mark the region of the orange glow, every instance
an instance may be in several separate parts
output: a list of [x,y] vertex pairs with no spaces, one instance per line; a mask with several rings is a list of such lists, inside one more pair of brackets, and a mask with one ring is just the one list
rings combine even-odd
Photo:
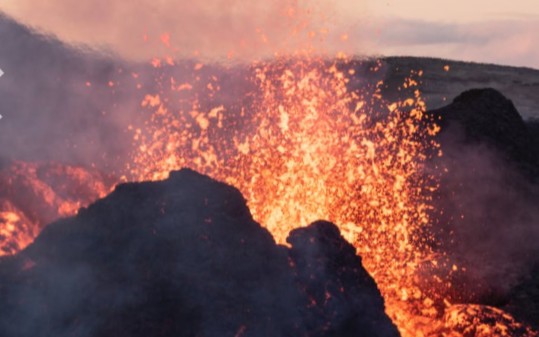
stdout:
[[38,234],[37,226],[25,217],[23,213],[15,207],[9,203],[4,203],[0,209],[0,256],[14,254],[31,243]]
[[[254,63],[252,69],[257,89],[251,104],[230,110],[221,105],[202,109],[198,95],[187,110],[171,111],[165,102],[173,100],[169,93],[148,93],[141,106],[153,113],[144,130],[135,130],[134,140],[137,150],[129,167],[131,180],[158,180],[166,178],[171,170],[188,167],[237,187],[246,198],[254,218],[272,233],[278,243],[284,244],[289,231],[324,218],[337,224],[345,237],[354,244],[366,268],[376,281],[386,301],[386,311],[398,327],[403,337],[430,336],[465,336],[449,318],[442,320],[443,315],[451,315],[452,305],[442,294],[451,286],[450,282],[434,274],[435,269],[458,273],[459,268],[431,250],[428,242],[434,240],[429,234],[431,195],[437,188],[436,180],[422,170],[428,153],[442,154],[433,138],[441,128],[427,118],[425,105],[417,86],[421,71],[414,73],[402,84],[412,95],[395,102],[386,102],[381,92],[384,82],[379,82],[374,90],[350,90],[347,85],[351,77],[355,76],[354,62],[344,60],[329,62],[315,58],[290,59],[282,58],[270,63]],[[209,84],[210,93],[217,90]]]
[[[253,64],[253,71],[258,90],[255,102],[236,111],[229,111],[223,106],[202,110],[198,101],[193,102],[191,111],[171,112],[161,98],[162,93],[148,93],[141,106],[154,111],[146,130],[136,131],[134,139],[138,149],[130,169],[134,180],[157,180],[166,178],[169,172],[184,167],[189,167],[238,187],[246,198],[255,219],[271,231],[278,243],[284,243],[289,231],[320,219],[327,219],[337,224],[347,239],[354,243],[366,267],[377,282],[386,300],[388,313],[399,327],[404,336],[414,336],[423,325],[431,327],[437,311],[433,308],[434,301],[422,291],[419,270],[422,264],[435,257],[426,245],[430,194],[436,187],[434,180],[422,171],[426,148],[438,147],[431,137],[440,129],[425,119],[425,105],[418,91],[398,102],[386,102],[381,96],[382,81],[373,92],[350,91],[347,86],[350,75],[354,75],[353,62],[329,63],[320,59],[292,60],[283,58],[278,62]],[[410,78],[402,86],[409,88],[418,84]],[[428,130],[417,126],[424,121],[432,125]],[[246,124],[244,128],[233,128],[238,124]]]
[[160,38],[161,38],[161,42],[167,47],[170,47],[170,35],[167,33],[163,33],[165,34],[162,34]]
[[445,328],[459,333],[465,336],[485,337],[500,336],[498,337],[514,336],[533,337],[538,335],[529,328],[519,323],[509,314],[499,309],[487,306],[475,305],[469,305],[456,305],[447,309],[444,316]]
[[81,167],[46,163],[32,163],[14,162],[6,169],[0,172],[0,184],[6,188],[0,192],[0,256],[14,254],[29,245],[39,233],[43,226],[59,218],[75,215],[80,207],[86,206],[97,199],[105,196],[111,189],[111,182],[107,182],[101,174]]

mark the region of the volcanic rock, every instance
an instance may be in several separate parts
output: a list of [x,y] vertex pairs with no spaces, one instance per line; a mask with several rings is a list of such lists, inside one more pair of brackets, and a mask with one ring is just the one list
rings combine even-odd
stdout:
[[[516,294],[533,293],[515,289],[524,277],[530,274],[532,266],[539,262],[539,183],[539,148],[537,144],[537,128],[533,122],[525,122],[508,99],[493,89],[474,89],[461,94],[449,106],[429,112],[439,120],[443,131],[437,136],[444,156],[432,160],[429,172],[437,172],[439,179],[439,188],[435,195],[432,216],[438,249],[449,259],[448,266],[457,266],[451,273],[452,286],[447,295],[453,303],[473,303],[502,307],[509,303],[524,303],[515,299]],[[526,300],[526,307],[539,307],[528,303],[535,297],[530,295]],[[520,287],[528,287],[531,283],[524,283]]]
[[448,104],[447,100],[457,96],[464,91],[474,88],[491,87],[511,98],[520,114],[526,119],[539,117],[538,103],[539,75],[539,70],[530,68],[505,66],[501,65],[477,63],[426,57],[389,57],[381,58],[382,66],[381,71],[385,71],[384,83],[393,83],[400,86],[412,72],[422,71],[418,87],[429,108],[436,109]]
[[467,91],[456,97],[452,103],[445,107],[429,112],[439,118],[442,129],[442,143],[446,134],[456,135],[460,133],[460,141],[467,144],[474,143],[487,145],[489,149],[498,153],[505,159],[535,177],[539,176],[539,150],[536,146],[536,140],[534,132],[531,126],[527,125],[518,112],[512,102],[495,89],[488,88],[486,89],[474,89]]
[[534,144],[533,146],[535,149],[539,149],[539,119],[533,119],[528,121],[527,120],[527,124],[528,128],[530,131],[533,138]]
[[254,221],[239,190],[188,170],[172,172],[168,180],[157,182],[130,183],[118,186],[109,196],[80,211],[76,217],[61,220],[46,227],[33,244],[16,255],[0,259],[0,336],[20,336],[131,336],[399,336],[398,332],[384,312],[383,300],[373,280],[363,268],[354,248],[343,239],[334,225],[320,222],[292,233],[289,239],[292,249],[277,245],[268,231]]
[[510,312],[518,318],[528,323],[536,329],[539,329],[539,263],[526,275],[521,279],[518,285],[513,288],[510,295],[510,299],[504,309]]
[[[365,289],[377,289],[374,281],[362,266],[361,259],[356,253],[355,248],[345,241],[341,236],[337,227],[329,222],[318,221],[305,228],[296,229],[291,232],[287,240],[292,246],[289,252],[290,257],[295,266],[296,282],[304,291],[315,305],[309,313],[313,318],[314,322],[323,321],[328,323],[319,330],[312,331],[309,336],[356,336],[360,331],[362,335],[369,336],[381,335],[388,336],[395,335],[394,327],[388,324],[385,316],[380,314],[384,309],[384,303],[381,296],[365,296]],[[372,322],[367,326],[363,321]]]

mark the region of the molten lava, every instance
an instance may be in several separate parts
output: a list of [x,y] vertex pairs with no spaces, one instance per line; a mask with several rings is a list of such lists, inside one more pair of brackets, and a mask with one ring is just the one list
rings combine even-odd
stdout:
[[37,226],[26,217],[25,214],[16,207],[8,200],[3,200],[0,204],[0,256],[5,255],[10,255],[14,254],[28,245],[32,242],[39,232],[38,226]]
[[[428,245],[428,214],[430,193],[436,188],[435,181],[422,170],[427,148],[438,148],[432,137],[437,131],[436,125],[426,119],[424,103],[418,90],[411,90],[412,96],[397,102],[385,102],[381,94],[382,82],[367,90],[349,90],[349,77],[355,73],[354,63],[343,61],[331,63],[320,60],[283,60],[274,63],[254,65],[253,72],[257,90],[251,105],[229,110],[220,105],[203,111],[196,102],[186,111],[170,111],[160,93],[149,93],[142,105],[155,110],[146,130],[136,132],[135,139],[139,144],[131,174],[136,180],[163,179],[171,169],[189,167],[238,187],[245,196],[255,219],[271,231],[278,242],[283,243],[290,230],[320,219],[327,219],[337,224],[350,242],[354,242],[367,268],[376,280],[387,302],[388,312],[405,335],[412,336],[420,329],[410,317],[411,311],[429,320],[438,314],[434,307],[434,299],[428,297],[421,289],[420,266],[434,257]],[[402,87],[412,89],[417,83],[410,78]]]
[[48,163],[34,163],[14,162],[0,172],[0,215],[0,256],[13,254],[24,248],[31,243],[45,225],[61,217],[74,215],[79,209],[104,196],[110,191],[112,184],[111,180],[97,171],[81,167]]
[[449,331],[453,331],[463,336],[490,337],[521,336],[528,337],[537,336],[537,333],[533,331],[529,328],[518,322],[510,315],[499,309],[487,306],[475,305],[454,305],[446,310],[444,317],[445,322],[445,326]]

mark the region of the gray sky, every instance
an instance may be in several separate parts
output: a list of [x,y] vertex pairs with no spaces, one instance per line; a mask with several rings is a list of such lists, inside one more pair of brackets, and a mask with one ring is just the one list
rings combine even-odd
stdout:
[[55,35],[66,41],[104,47],[129,58],[142,59],[167,55],[199,55],[211,57],[255,58],[269,56],[276,52],[289,52],[299,47],[313,47],[319,51],[331,54],[341,51],[366,55],[404,55],[431,56],[461,60],[525,66],[539,68],[539,0],[492,1],[476,0],[429,1],[425,0],[335,0],[299,1],[299,7],[294,7],[292,0],[207,0],[203,1],[163,0],[1,0],[0,9],[23,22]]

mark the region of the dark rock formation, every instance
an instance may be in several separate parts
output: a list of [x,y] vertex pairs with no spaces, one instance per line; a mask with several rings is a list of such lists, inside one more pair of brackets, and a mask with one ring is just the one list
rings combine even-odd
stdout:
[[0,256],[6,254],[12,254],[22,249],[20,245],[30,243],[39,232],[43,226],[63,216],[74,214],[78,207],[88,205],[110,191],[113,186],[113,179],[95,169],[78,166],[49,163],[29,163],[14,161],[5,164],[0,170]]
[[536,177],[539,173],[539,150],[536,146],[534,132],[524,121],[510,100],[506,98],[499,92],[493,89],[475,89],[464,92],[453,100],[448,106],[429,112],[433,115],[439,117],[443,131],[442,136],[459,133],[463,143],[481,143],[487,145],[491,150],[495,151],[508,161],[517,165],[526,172]]
[[539,119],[534,119],[527,121],[527,125],[532,135],[534,141],[534,145],[532,146],[536,149],[539,149]]
[[511,313],[516,317],[531,324],[535,329],[539,329],[539,263],[526,275],[521,279],[517,286],[513,288],[510,294],[508,304],[503,308]]
[[433,110],[447,105],[452,98],[465,91],[475,88],[492,87],[511,99],[522,116],[526,119],[539,117],[539,98],[537,94],[539,87],[539,70],[528,68],[507,66],[422,57],[387,57],[380,59],[383,63],[382,69],[386,74],[384,81],[400,85],[411,73],[420,70],[424,73],[420,78],[419,88],[428,106]]
[[[310,300],[312,309],[308,313],[313,322],[328,322],[312,331],[308,336],[356,336],[360,331],[363,336],[374,336],[378,335],[389,336],[395,335],[394,327],[387,323],[387,318],[380,314],[384,309],[384,302],[379,292],[376,297],[370,294],[366,295],[365,289],[377,289],[374,281],[362,266],[360,257],[356,255],[355,248],[345,241],[340,234],[338,228],[329,222],[320,221],[312,224],[308,227],[293,230],[287,240],[292,246],[289,254],[295,266],[296,282],[304,291]],[[364,320],[372,323],[368,325],[364,324]]]
[[254,222],[239,190],[188,170],[171,173],[170,179],[159,182],[133,183],[118,186],[109,196],[80,211],[77,217],[61,220],[48,226],[31,246],[14,256],[0,260],[0,336],[20,336],[93,336],[175,336],[399,336],[398,332],[384,312],[383,300],[372,279],[363,268],[351,245],[345,242],[333,224],[319,223],[292,233],[289,239],[292,249],[276,245],[270,233]]
[[454,303],[476,303],[502,307],[513,300],[514,288],[531,271],[531,267],[539,261],[539,159],[539,149],[536,145],[536,129],[532,122],[524,122],[510,101],[494,89],[478,89],[462,93],[449,106],[429,112],[441,121],[442,131],[438,137],[444,156],[433,160],[430,170],[439,174],[440,186],[435,197],[432,217],[436,222],[434,228],[439,250],[450,260],[447,265],[458,265],[460,270],[452,274],[453,284],[448,295]]

